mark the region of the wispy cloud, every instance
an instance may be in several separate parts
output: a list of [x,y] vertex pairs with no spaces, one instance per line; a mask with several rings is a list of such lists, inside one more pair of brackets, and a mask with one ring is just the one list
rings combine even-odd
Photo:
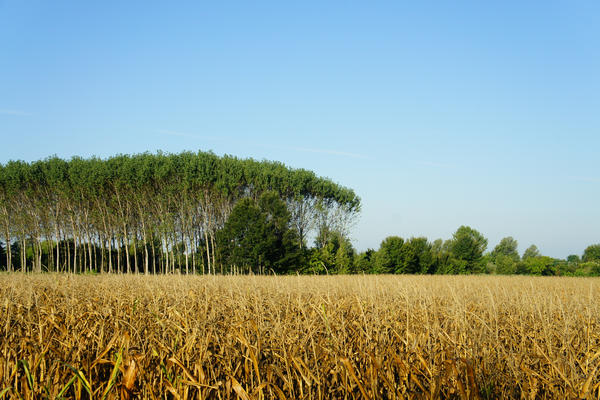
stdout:
[[0,114],[6,115],[21,116],[31,116],[32,114],[30,113],[18,110],[6,109],[0,109]]
[[369,157],[361,154],[354,153],[335,150],[325,149],[314,148],[296,147],[291,147],[290,149],[298,151],[305,152],[325,154],[340,156],[361,159],[369,159]]

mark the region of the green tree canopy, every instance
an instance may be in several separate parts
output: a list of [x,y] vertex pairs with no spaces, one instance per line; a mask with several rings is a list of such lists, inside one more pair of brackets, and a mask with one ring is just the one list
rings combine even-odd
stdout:
[[[23,270],[41,270],[43,264],[57,270],[80,271],[140,271],[172,272],[177,269],[194,272],[199,268],[210,273],[216,272],[218,247],[214,236],[224,225],[237,202],[247,198],[258,201],[265,192],[273,192],[283,203],[265,197],[260,207],[278,234],[290,241],[294,236],[299,246],[317,225],[331,230],[347,227],[360,211],[360,200],[353,191],[306,170],[289,168],[279,162],[237,158],[232,156],[221,157],[209,152],[185,152],[173,154],[159,152],[154,154],[117,155],[106,159],[74,157],[68,161],[55,157],[34,162],[12,161],[0,166],[0,232],[3,242],[19,249],[20,257],[16,263],[10,257],[11,251],[5,258],[11,271],[15,263]],[[41,245],[47,241],[53,242],[57,250],[50,254]],[[281,218],[288,221],[286,230],[282,230]],[[34,256],[29,256],[24,249],[34,252]]]
[[217,234],[222,260],[229,266],[241,267],[243,271],[252,271],[258,273],[267,272],[271,269],[277,273],[287,273],[300,258],[300,249],[293,231],[288,228],[290,217],[284,203],[275,192],[265,192],[256,204],[254,200],[246,197],[237,202],[223,228]]
[[375,257],[377,252],[373,249],[367,249],[367,250],[358,254],[356,258],[355,263],[356,272],[361,273],[370,273],[374,272]]
[[584,262],[593,261],[600,261],[600,244],[595,244],[587,247],[584,252],[582,259]]
[[509,258],[516,262],[520,260],[520,257],[517,249],[518,247],[518,242],[513,238],[509,236],[502,239],[499,243],[493,250],[490,254],[493,261],[496,261],[496,258],[501,255]]
[[525,260],[529,258],[542,256],[541,255],[537,247],[537,246],[532,244],[531,246],[526,249],[523,255],[522,259]]
[[400,263],[396,269],[396,273],[408,273],[412,274],[423,273],[429,273],[433,272],[432,268],[434,260],[432,252],[432,246],[425,237],[412,237],[404,243],[400,251]]
[[405,240],[397,236],[390,236],[383,240],[375,257],[375,272],[380,273],[394,273],[403,266],[402,257],[402,248]]
[[450,244],[450,249],[455,261],[455,273],[463,273],[482,272],[484,268],[482,261],[483,254],[487,247],[487,240],[483,235],[473,228],[466,226],[461,226],[453,235]]
[[530,257],[524,258],[522,264],[517,272],[526,274],[539,275],[555,275],[555,269],[554,267],[556,263],[555,260],[550,257],[544,256],[534,256]]

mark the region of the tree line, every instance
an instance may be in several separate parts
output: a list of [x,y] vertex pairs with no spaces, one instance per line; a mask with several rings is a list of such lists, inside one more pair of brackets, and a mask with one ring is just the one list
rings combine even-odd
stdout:
[[34,162],[12,161],[0,166],[0,270],[40,271],[134,273],[277,273],[341,274],[346,273],[414,274],[469,274],[600,275],[600,244],[588,246],[582,256],[572,255],[563,260],[542,256],[534,244],[519,255],[517,241],[511,237],[503,238],[495,248],[487,252],[488,241],[479,231],[467,226],[460,226],[450,239],[430,241],[424,237],[403,238],[396,236],[385,237],[378,250],[356,251],[348,236],[349,228],[360,212],[360,199],[353,191],[303,169],[292,169],[279,162],[242,159],[231,156],[220,157],[210,152],[167,154],[159,152],[155,154],[119,155],[105,159],[75,157],[69,160],[53,157]]
[[[105,159],[73,157],[69,160],[53,157],[33,162],[13,161],[0,165],[0,267],[5,270],[86,272],[203,273],[286,271],[296,262],[302,262],[308,239],[317,230],[346,231],[360,210],[360,199],[353,191],[304,169],[292,169],[281,163],[216,155],[210,152],[168,154],[160,152],[155,154],[119,155]],[[254,237],[269,240],[267,244],[239,242],[231,227],[235,219],[227,224],[236,206],[259,212],[252,220],[248,220],[238,228],[263,229]],[[240,257],[240,248],[258,257]],[[234,217],[240,219],[240,211],[235,211]]]
[[467,226],[460,226],[450,239],[444,241],[440,239],[430,242],[426,237],[414,237],[407,239],[396,236],[387,237],[382,241],[378,250],[371,249],[358,253],[352,247],[351,242],[339,235],[333,240],[325,244],[320,251],[314,252],[309,269],[315,272],[326,270],[330,272],[355,273],[414,274],[518,274],[555,276],[600,276],[600,244],[589,245],[582,255],[571,255],[564,259],[558,259],[542,255],[536,245],[531,245],[520,255],[518,251],[518,241],[511,237],[505,237],[490,251],[486,253],[488,241],[479,231]]

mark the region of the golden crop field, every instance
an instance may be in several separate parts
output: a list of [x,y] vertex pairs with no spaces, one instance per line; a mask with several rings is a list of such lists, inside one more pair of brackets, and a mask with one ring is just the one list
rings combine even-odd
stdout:
[[555,278],[472,276],[205,276],[102,276],[2,274],[0,280],[0,398],[187,399],[273,399],[536,398],[600,398],[600,280],[592,278]]

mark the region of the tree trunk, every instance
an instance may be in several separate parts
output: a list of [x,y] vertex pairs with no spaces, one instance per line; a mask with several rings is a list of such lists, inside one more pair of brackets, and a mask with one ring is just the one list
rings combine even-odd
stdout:
[[123,232],[124,236],[123,239],[125,243],[126,263],[127,272],[128,274],[132,271],[131,270],[129,255],[129,251],[128,236],[126,224],[123,224]]
[[209,240],[207,230],[204,231],[206,245],[207,257],[207,263],[208,273],[210,276],[211,272],[211,264],[210,255]]
[[105,247],[106,243],[103,237],[101,236],[99,237],[101,248],[101,258],[99,272],[102,273],[104,272],[105,262]]
[[[211,241],[212,253],[212,257],[213,273],[216,274],[215,267],[216,263],[215,252],[216,247],[215,246],[214,234],[211,231],[210,237]],[[221,275],[222,273],[222,264],[221,266]]]
[[138,273],[137,250],[137,233],[135,233],[133,237],[133,241],[134,263],[134,273],[136,274]]
[[113,273],[112,254],[112,250],[114,239],[114,237],[111,231],[111,237],[108,242],[108,271],[109,273]]
[[77,236],[75,225],[75,224],[72,216],[71,218],[73,233],[74,252],[73,265],[73,273],[76,273],[77,265]]
[[[93,272],[91,271],[95,268],[93,265],[92,243],[92,240],[91,235],[88,230],[88,248],[89,268],[89,272]],[[94,247],[95,249],[95,244]]]
[[24,236],[21,240],[21,247],[20,251],[21,263],[21,270],[22,272],[26,272],[26,242],[24,238]]
[[55,267],[57,272],[59,271],[60,265],[60,229],[59,231],[58,221],[56,221],[56,227],[55,231],[56,239],[56,248]]
[[67,233],[63,232],[63,236],[64,240],[63,240],[66,246],[67,257],[66,260],[66,271],[69,273],[71,273],[71,256],[70,245],[70,241],[67,237]]
[[9,228],[8,230],[8,226],[5,230],[5,235],[7,246],[6,258],[7,264],[7,270],[8,272],[12,272],[12,256],[11,252],[12,252],[11,248],[11,244],[10,240],[11,240]]
[[117,238],[117,246],[118,244],[117,251],[117,273],[121,274],[121,259],[120,255],[122,243],[121,245],[121,239],[119,238]]
[[167,274],[168,273],[169,263],[169,252],[167,240],[165,235],[163,239],[164,243],[164,254],[165,262],[164,269],[163,273]]
[[155,250],[154,237],[152,233],[151,237],[151,241],[153,262],[153,273],[156,274],[156,259]]

